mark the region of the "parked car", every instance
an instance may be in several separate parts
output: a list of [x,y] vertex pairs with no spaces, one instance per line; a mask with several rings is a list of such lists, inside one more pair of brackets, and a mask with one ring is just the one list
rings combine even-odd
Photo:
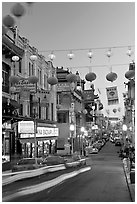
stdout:
[[96,147],[100,152],[101,147],[102,149],[102,144],[100,142],[99,144],[97,140],[93,145],[95,146],[93,147]]
[[63,159],[65,159],[65,163],[66,167],[74,167],[86,165],[86,161],[85,157],[78,154],[73,153],[75,154],[67,156]]
[[120,139],[116,139],[115,142],[115,146],[121,146],[121,140]]
[[56,165],[60,164],[64,164],[65,162],[65,161],[64,157],[63,157],[56,155],[52,155],[47,157],[46,157],[44,161],[44,163],[48,166]]
[[35,159],[35,158],[22,158],[24,159],[19,160],[16,164],[12,166],[12,170],[13,172],[18,171],[22,171],[31,170],[42,167],[46,164],[43,163],[43,159],[40,158],[36,158],[37,161],[37,165]]
[[98,149],[95,145],[90,146],[86,147],[86,153],[89,154],[93,154],[96,153],[94,154],[98,153],[99,150]]

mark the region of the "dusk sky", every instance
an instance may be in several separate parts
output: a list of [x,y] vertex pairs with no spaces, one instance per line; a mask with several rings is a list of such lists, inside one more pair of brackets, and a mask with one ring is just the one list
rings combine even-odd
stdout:
[[[134,52],[135,48],[135,2],[45,2],[35,3],[28,6],[27,3],[22,2],[26,9],[26,13],[20,20],[16,19],[16,22],[19,28],[21,37],[25,37],[29,40],[30,44],[38,49],[40,54],[43,54],[49,61],[48,55],[51,53],[46,51],[49,50],[53,51],[56,57],[53,62],[54,67],[62,66],[66,69],[72,67],[72,73],[79,71],[81,78],[84,79],[86,74],[90,71],[96,72],[97,77],[95,81],[93,81],[97,93],[99,94],[101,101],[104,105],[103,113],[106,115],[106,109],[110,109],[110,116],[123,116],[123,101],[122,93],[126,92],[124,82],[127,82],[125,75],[126,71],[128,71],[128,65],[131,60],[134,60],[134,53],[130,59],[126,53],[128,49],[128,46],[132,46],[131,48]],[[116,105],[107,105],[106,87],[110,87],[111,86],[117,86],[120,104]],[[11,14],[11,8],[15,3],[3,2],[2,5],[2,17],[8,14]],[[117,80],[112,83],[106,80],[106,75],[110,72],[109,68],[111,63],[112,67],[112,71],[117,73],[118,77]],[[112,48],[112,55],[109,62],[106,55],[108,48]],[[75,56],[72,60],[69,60],[67,55],[71,49]],[[93,50],[93,58],[90,63],[88,56],[89,49]],[[113,113],[113,108],[117,108],[121,106],[121,112]],[[86,82],[86,88],[90,88],[90,83]],[[117,48],[120,46],[126,46],[122,48]],[[100,94],[98,91],[99,88]]]

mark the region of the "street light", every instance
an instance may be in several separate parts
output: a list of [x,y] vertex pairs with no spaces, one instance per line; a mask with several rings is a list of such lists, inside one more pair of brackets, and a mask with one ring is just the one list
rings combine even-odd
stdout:
[[82,139],[82,155],[84,155],[84,151],[83,144],[84,134],[85,128],[83,127],[81,127]]
[[70,124],[71,138],[71,153],[72,155],[74,150],[73,149],[73,135],[75,128],[74,124]]

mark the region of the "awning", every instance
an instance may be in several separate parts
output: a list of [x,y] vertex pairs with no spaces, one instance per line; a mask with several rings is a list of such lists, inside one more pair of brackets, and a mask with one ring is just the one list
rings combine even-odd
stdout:
[[17,55],[22,58],[23,54],[24,54],[24,50],[19,47],[18,46],[14,44],[15,43],[9,40],[11,39],[9,39],[5,36],[3,36],[2,39],[2,45],[3,45],[13,52],[16,56]]
[[[35,139],[33,138],[19,138],[19,139],[22,144],[27,143],[34,143],[35,141]],[[53,140],[57,140],[58,137],[56,136],[52,136],[54,137],[45,137],[39,138],[41,137],[37,138],[36,137],[36,141],[40,141]]]

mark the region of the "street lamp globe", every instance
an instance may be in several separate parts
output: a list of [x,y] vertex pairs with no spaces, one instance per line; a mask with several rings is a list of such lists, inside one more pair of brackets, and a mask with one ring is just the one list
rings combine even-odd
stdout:
[[72,123],[70,126],[70,131],[74,131],[74,125]]
[[127,131],[127,125],[125,124],[123,124],[123,128],[122,126],[123,131]]
[[83,127],[81,127],[81,132],[84,132],[85,130],[85,128]]

